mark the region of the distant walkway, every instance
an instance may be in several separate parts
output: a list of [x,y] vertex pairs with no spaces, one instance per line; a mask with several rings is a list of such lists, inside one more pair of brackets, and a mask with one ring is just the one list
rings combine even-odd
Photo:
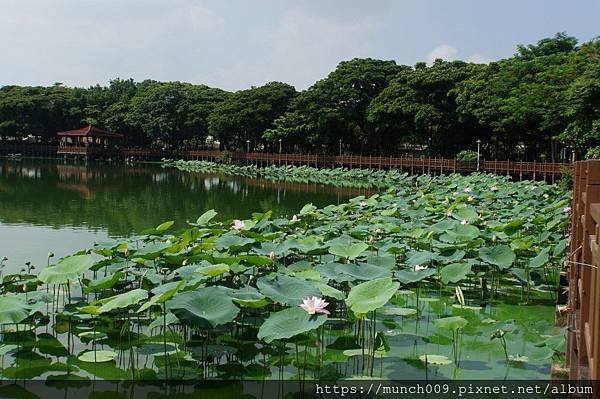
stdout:
[[[442,174],[447,173],[470,173],[478,170],[476,161],[458,161],[454,159],[441,158],[391,157],[344,155],[340,156],[320,155],[287,154],[252,152],[253,153],[189,150],[148,150],[140,149],[125,148],[116,150],[107,151],[104,155],[113,159],[120,159],[131,158],[137,161],[158,161],[164,158],[171,159],[200,160],[219,161],[228,158],[237,163],[249,163],[265,166],[273,164],[278,165],[306,165],[318,167],[334,167],[388,169],[396,169],[412,173]],[[565,163],[505,161],[480,160],[479,171],[489,173],[511,175],[519,179],[527,178],[548,180],[553,182],[563,174],[565,169],[572,169],[572,164]],[[0,156],[19,154],[23,156],[46,157],[57,157],[57,146],[30,144],[0,144]]]

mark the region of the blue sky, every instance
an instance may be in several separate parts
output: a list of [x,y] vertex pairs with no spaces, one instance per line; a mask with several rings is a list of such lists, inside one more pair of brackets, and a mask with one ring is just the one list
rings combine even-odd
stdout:
[[58,81],[71,86],[88,86],[96,83],[105,84],[114,77],[124,78],[189,81],[234,90],[260,85],[273,80],[285,81],[302,90],[326,76],[340,61],[360,57],[392,59],[399,63],[412,65],[417,62],[440,58],[487,62],[512,55],[518,43],[531,43],[563,30],[584,42],[599,35],[600,0],[505,0],[501,1],[469,0],[221,0],[210,1],[194,0],[3,0],[0,6],[0,84],[48,85]]

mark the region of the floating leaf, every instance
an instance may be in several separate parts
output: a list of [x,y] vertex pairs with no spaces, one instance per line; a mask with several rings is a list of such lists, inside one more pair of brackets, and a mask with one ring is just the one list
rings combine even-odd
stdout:
[[436,270],[432,268],[427,268],[429,269],[414,271],[416,270],[400,270],[395,273],[396,278],[402,283],[405,284],[414,283],[425,279],[435,274],[436,274]]
[[260,327],[257,337],[269,343],[275,340],[290,338],[302,333],[315,329],[324,324],[327,320],[327,316],[323,314],[315,314],[311,315],[299,307],[293,307],[271,314],[269,317]]
[[233,303],[231,298],[223,291],[216,288],[211,287],[193,291],[189,291],[178,294],[167,304],[172,313],[176,315],[181,322],[197,328],[208,329],[230,322],[238,315],[239,309]]
[[443,267],[440,272],[440,276],[443,283],[446,284],[451,283],[449,282],[455,283],[465,278],[471,271],[471,265],[467,263],[454,263]]
[[14,296],[0,296],[0,324],[15,324],[19,323],[28,317],[29,313],[28,307],[24,300]]
[[398,282],[394,282],[391,278],[382,278],[366,282],[352,287],[348,296],[346,303],[355,314],[362,315],[382,307],[386,304],[399,288],[400,284]]
[[158,232],[163,232],[171,228],[174,223],[174,221],[167,221],[157,226],[155,229]]
[[333,245],[329,247],[329,253],[345,258],[352,260],[356,259],[359,256],[368,248],[368,244],[361,242],[345,245]]
[[530,259],[529,262],[529,267],[532,268],[539,268],[544,266],[548,263],[549,259],[549,253],[551,248],[550,247],[546,247],[536,256]]
[[278,275],[276,278],[262,277],[258,279],[257,286],[261,293],[272,300],[283,304],[296,305],[301,303],[305,297],[320,296],[320,291],[311,283],[305,280],[293,277],[282,275]]
[[96,351],[88,351],[84,352],[78,356],[78,360],[83,361],[81,362],[96,363],[108,362],[115,359],[118,354],[112,351],[102,350]]
[[516,257],[514,252],[509,246],[501,244],[491,247],[484,247],[479,250],[479,255],[482,260],[493,265],[497,266],[501,269],[505,269],[510,267],[514,262]]
[[201,267],[197,269],[196,270],[197,273],[210,277],[215,277],[229,272],[230,271],[230,267],[226,264],[220,263],[222,264],[208,265],[210,266]]
[[419,356],[419,358],[422,362],[435,365],[447,365],[452,364],[452,362],[448,357],[440,355],[433,355],[425,354],[427,355],[423,355]]
[[464,318],[459,316],[453,316],[451,317],[441,318],[433,321],[433,323],[436,327],[445,329],[450,330],[455,330],[464,328],[469,322]]
[[196,224],[200,226],[206,225],[207,224],[218,214],[214,209],[210,209],[204,213],[197,219]]
[[92,292],[110,288],[114,287],[119,280],[124,276],[123,272],[118,271],[113,274],[94,280],[90,281],[84,289],[87,294]]
[[417,314],[417,310],[415,309],[410,308],[392,307],[386,307],[383,309],[383,313],[387,315],[408,316],[412,315]]
[[148,292],[142,289],[136,289],[131,291],[130,291],[99,301],[103,305],[98,309],[98,313],[103,313],[111,311],[117,309],[121,309],[126,308],[129,306],[134,305],[147,298],[148,296]]
[[40,281],[50,284],[63,284],[69,282],[67,281],[75,280],[83,273],[90,269],[94,264],[94,258],[90,255],[75,255],[61,259],[56,265],[44,268],[40,273],[38,277]]

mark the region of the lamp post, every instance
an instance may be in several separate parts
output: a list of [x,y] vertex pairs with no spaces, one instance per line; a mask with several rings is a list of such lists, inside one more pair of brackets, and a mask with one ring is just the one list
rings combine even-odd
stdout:
[[428,138],[428,144],[427,148],[428,152],[428,156],[431,157],[431,144],[432,140],[431,136],[429,137]]
[[479,138],[477,141],[477,171],[481,170],[480,169],[480,149],[481,141]]
[[249,154],[250,150],[250,140],[246,140],[247,146],[247,151]]
[[282,140],[281,138],[277,141],[279,141],[279,154],[283,153],[282,152]]
[[342,141],[343,140],[339,139],[339,154],[340,158],[342,154]]

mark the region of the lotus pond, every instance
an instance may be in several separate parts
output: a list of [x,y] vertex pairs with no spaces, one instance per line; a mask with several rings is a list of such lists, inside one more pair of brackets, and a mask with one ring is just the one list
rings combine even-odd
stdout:
[[392,379],[549,379],[552,360],[563,356],[564,332],[554,327],[554,306],[559,295],[559,272],[566,249],[570,194],[538,182],[510,182],[507,178],[483,174],[415,177],[389,172],[394,186],[378,193],[327,206],[304,205],[291,217],[282,217],[266,210],[238,220],[220,219],[217,211],[208,210],[182,228],[170,220],[126,238],[114,238],[60,259],[48,257],[46,268],[3,275],[0,302],[2,379],[161,379],[341,379],[370,377]]
[[357,195],[373,193],[371,189],[300,182],[296,183],[213,173],[190,173],[153,164],[140,164],[130,167],[120,164],[96,163],[80,164],[24,159],[19,162],[0,159],[0,258],[7,257],[4,272],[15,273],[28,267],[25,263],[30,262],[38,270],[46,264],[48,251],[52,251],[58,258],[92,246],[94,242],[129,236],[166,220],[175,220],[174,228],[186,227],[186,220],[194,220],[203,212],[213,208],[219,213],[217,220],[250,217],[252,213],[272,210],[274,216],[291,216],[309,201],[320,207],[344,202]]

